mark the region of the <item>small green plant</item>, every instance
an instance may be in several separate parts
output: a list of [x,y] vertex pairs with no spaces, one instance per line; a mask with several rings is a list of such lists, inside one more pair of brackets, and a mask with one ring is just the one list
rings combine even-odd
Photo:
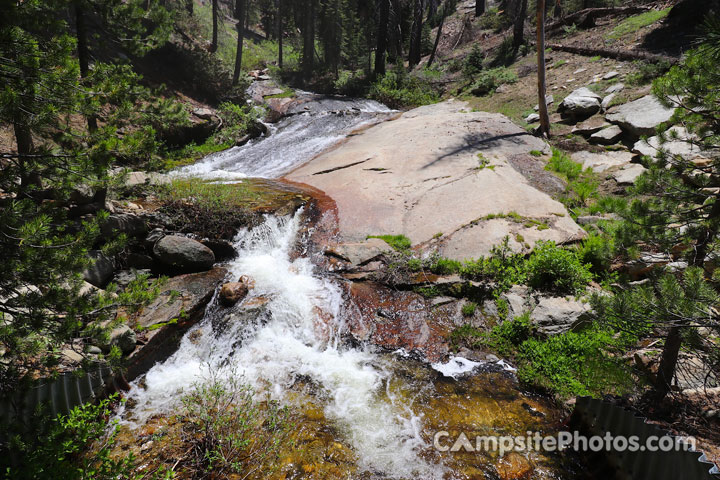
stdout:
[[535,157],[542,157],[544,153],[538,150],[532,150],[528,153],[531,155]]
[[577,33],[578,29],[577,25],[573,23],[572,25],[567,25],[563,26],[563,30],[565,34],[565,36],[569,36],[574,34]]
[[369,97],[387,105],[392,108],[415,107],[435,103],[439,100],[438,94],[433,89],[430,85],[422,80],[407,74],[401,65],[394,70],[388,73],[371,86]]
[[401,252],[406,251],[410,249],[412,244],[409,238],[403,235],[371,235],[366,238],[377,238],[382,240],[389,244],[394,250]]
[[531,338],[534,333],[534,327],[530,319],[530,314],[527,312],[513,319],[503,321],[494,327],[484,335],[484,344],[491,348],[501,355],[509,356],[514,354],[523,342]]
[[473,84],[470,89],[472,94],[478,96],[483,96],[494,92],[500,85],[517,83],[518,79],[517,74],[513,71],[504,67],[499,67],[488,70],[484,70],[478,73]]
[[486,168],[492,170],[496,169],[494,165],[490,165],[490,160],[485,157],[482,153],[478,153],[477,156],[479,160],[480,165],[475,169],[478,170],[482,170]]
[[453,330],[450,335],[450,342],[456,349],[460,347],[477,348],[482,346],[485,336],[485,332],[468,324],[466,324]]
[[472,317],[475,313],[477,308],[477,304],[474,302],[468,302],[462,305],[461,312],[464,317]]
[[651,83],[655,79],[662,76],[669,71],[672,66],[669,62],[663,60],[656,62],[649,62],[639,61],[633,62],[636,70],[628,74],[625,79],[628,84],[633,85],[643,85]]
[[534,250],[525,265],[529,285],[533,287],[552,290],[562,293],[574,294],[582,290],[592,279],[590,271],[590,266],[582,263],[575,252],[558,247],[554,242],[538,242]]
[[599,274],[608,270],[615,254],[615,245],[613,237],[610,235],[591,233],[583,242],[578,249],[578,256],[581,262],[586,265],[591,265],[592,272]]
[[578,178],[582,172],[582,165],[574,161],[565,153],[559,149],[553,148],[552,151],[552,156],[545,168],[561,175],[569,181],[572,181]]
[[463,74],[467,77],[472,77],[483,70],[483,63],[485,56],[479,44],[475,42],[470,53],[464,58],[462,69]]
[[601,61],[603,57],[598,55],[599,56],[594,56],[589,59],[589,62],[596,62]]
[[220,379],[219,372],[213,371],[207,380],[196,385],[192,392],[183,397],[182,432],[183,439],[190,447],[189,453],[195,472],[211,472],[216,476],[226,478],[235,474],[247,476],[256,471],[270,472],[277,468],[280,449],[287,440],[292,427],[290,410],[274,401],[256,402],[255,392],[251,387],[240,382],[238,376],[232,371],[227,379]]
[[441,238],[444,234],[441,232],[437,232],[437,233],[433,235],[433,239],[437,239]]

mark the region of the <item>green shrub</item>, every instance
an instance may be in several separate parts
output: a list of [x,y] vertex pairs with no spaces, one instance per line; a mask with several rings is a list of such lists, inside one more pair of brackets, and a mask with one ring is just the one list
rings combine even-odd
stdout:
[[[68,415],[59,415],[48,422],[47,418],[34,418],[40,423],[34,426],[31,435],[15,433],[0,451],[0,467],[8,479],[29,480],[70,480],[134,479],[135,459],[131,453],[126,457],[111,457],[111,451],[115,443],[118,431],[116,422],[109,424],[108,419],[112,414],[110,406],[117,398],[117,394],[96,404],[90,403],[75,407]],[[93,445],[99,441],[100,447],[93,449]]]
[[501,244],[493,246],[489,257],[482,258],[465,262],[460,272],[463,277],[474,280],[481,280],[489,278],[493,280],[497,283],[497,290],[502,291],[506,291],[513,285],[524,283],[526,278],[525,273],[525,259],[523,255],[512,252],[509,245],[509,237],[505,237]]
[[478,73],[483,69],[484,54],[482,49],[479,44],[475,43],[473,46],[469,54],[465,58],[462,65],[462,70],[464,75],[468,77],[472,77]]
[[503,67],[499,67],[493,69],[481,71],[476,77],[475,81],[471,88],[472,95],[481,96],[486,95],[495,91],[499,85],[516,83],[518,78],[515,72]]
[[608,235],[602,235],[591,233],[578,249],[578,257],[583,264],[591,265],[591,270],[597,274],[607,271],[610,267],[615,253],[615,245],[613,237]]
[[529,285],[536,288],[555,290],[559,293],[577,293],[583,289],[592,278],[588,265],[582,263],[575,252],[558,247],[554,242],[538,242],[534,250],[525,265]]
[[401,252],[409,250],[412,244],[409,238],[403,235],[371,235],[366,238],[377,238],[383,240],[387,243],[394,249]]
[[564,152],[556,148],[552,148],[552,156],[545,168],[561,175],[569,181],[572,181],[578,178],[581,174],[583,170],[582,165],[574,161]]
[[468,302],[462,305],[461,312],[464,317],[470,317],[474,315],[476,311],[478,305],[474,302]]
[[352,96],[361,96],[365,94],[369,85],[368,79],[367,78],[362,71],[339,70],[338,76],[333,85],[338,94]]
[[672,66],[669,62],[664,60],[657,62],[651,62],[637,61],[633,63],[637,70],[628,74],[625,79],[628,84],[633,85],[645,85],[650,83],[655,79],[660,77],[669,71]]
[[255,393],[252,388],[239,382],[238,378],[234,373],[227,379],[221,380],[215,371],[207,381],[196,385],[194,391],[182,397],[183,409],[182,439],[190,445],[189,455],[192,462],[192,468],[199,473],[212,472],[216,478],[226,478],[235,474],[247,475],[253,471],[270,472],[277,467],[278,454],[292,427],[289,409],[273,401],[259,403],[255,401]]
[[446,275],[458,273],[462,270],[462,263],[458,261],[446,258],[438,257],[432,259],[428,269],[433,273],[440,275]]
[[552,391],[561,398],[568,398],[579,395],[599,396],[607,393],[621,394],[631,390],[634,381],[626,367],[622,363],[621,357],[608,355],[607,349],[613,348],[615,341],[611,331],[594,327],[580,333],[570,332],[550,337],[545,340],[530,338],[520,346],[518,358],[519,362],[517,375],[521,382]]
[[258,129],[258,122],[265,114],[264,110],[260,108],[248,105],[239,105],[229,102],[225,102],[219,106],[218,113],[223,123],[223,127],[215,136],[215,142],[219,144],[233,144],[243,136]]
[[531,321],[529,312],[513,319],[504,321],[493,327],[485,336],[484,343],[501,355],[509,356],[515,353],[520,346],[534,334],[534,327]]
[[509,27],[511,23],[510,17],[503,12],[500,12],[498,8],[494,7],[489,9],[479,18],[479,24],[482,29],[491,30],[497,33]]
[[439,100],[437,93],[426,83],[414,77],[407,75],[402,67],[398,67],[395,71],[389,72],[372,85],[369,93],[369,97],[382,103],[392,108],[415,107],[435,103]]

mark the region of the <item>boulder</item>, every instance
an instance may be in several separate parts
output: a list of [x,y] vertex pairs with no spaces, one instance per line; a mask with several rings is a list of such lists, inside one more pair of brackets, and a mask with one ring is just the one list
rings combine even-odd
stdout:
[[124,183],[125,187],[133,187],[146,184],[149,180],[147,173],[142,171],[133,171],[135,172],[130,172],[125,176]]
[[617,125],[613,125],[599,131],[595,133],[590,136],[589,141],[592,143],[604,145],[611,145],[616,143],[619,141],[623,134],[622,130]]
[[615,93],[619,93],[621,91],[626,87],[623,83],[617,83],[613,85],[612,85],[605,90],[605,93],[611,94]]
[[141,275],[150,275],[152,270],[146,269],[141,269],[139,270],[121,270],[115,274],[112,281],[119,287],[122,289],[126,288],[129,284],[137,279]]
[[153,248],[153,253],[160,262],[170,268],[173,272],[182,273],[190,273],[208,270],[212,267],[215,262],[215,256],[211,249],[199,242],[189,238],[177,235],[167,235],[156,242]]
[[614,78],[618,76],[619,74],[620,73],[614,70],[612,71],[611,71],[602,76],[602,79],[605,80],[609,80]]
[[587,88],[583,87],[574,91],[564,99],[558,107],[558,111],[566,115],[573,117],[588,116],[598,112],[601,107],[601,97]]
[[228,260],[234,258],[237,254],[235,248],[231,242],[225,240],[219,239],[205,239],[201,241],[201,243],[212,250],[214,254],[217,261]]
[[370,238],[362,242],[338,244],[330,247],[326,250],[326,254],[338,257],[350,263],[354,267],[363,265],[377,258],[385,252],[392,251],[392,247],[383,240],[378,238]]
[[147,227],[144,220],[138,216],[133,214],[124,213],[124,214],[110,214],[107,219],[101,226],[101,233],[105,239],[112,238],[120,234],[126,234],[127,236],[136,237],[140,236],[146,233]]
[[112,346],[116,346],[125,354],[132,352],[135,348],[137,341],[137,337],[134,331],[128,325],[120,325],[112,330],[109,335],[108,341],[99,346],[103,351],[108,352]]
[[671,155],[677,155],[689,160],[703,156],[705,152],[696,145],[690,142],[694,137],[683,127],[675,126],[666,131],[667,141],[663,144],[659,136],[654,136],[647,139],[647,141],[641,140],[635,143],[633,147],[633,151],[642,155],[653,157],[657,155],[659,149],[662,149]]
[[613,174],[613,178],[621,185],[627,185],[634,184],[636,181],[646,170],[642,165],[638,164],[629,164]]
[[618,125],[626,132],[636,137],[646,136],[654,134],[657,127],[663,123],[669,121],[674,112],[674,108],[665,107],[654,95],[648,95],[636,100],[622,105],[618,107],[613,112],[606,115],[606,119],[610,122]]
[[525,121],[528,123],[534,123],[539,121],[540,119],[540,115],[536,113],[532,113],[525,118]]
[[80,205],[84,205],[92,203],[94,201],[95,193],[93,189],[89,186],[85,184],[77,184],[73,190],[70,194],[69,199],[73,204]]
[[93,250],[88,253],[88,255],[94,262],[83,271],[83,277],[85,281],[99,288],[103,287],[108,283],[114,272],[115,268],[112,260],[99,250]]
[[555,335],[567,332],[589,319],[590,309],[587,304],[577,300],[560,297],[541,297],[537,305],[530,315],[530,319],[540,333],[546,335]]
[[612,102],[616,97],[616,93],[612,93],[604,97],[601,103],[601,108],[603,111],[607,110],[610,106]]
[[584,169],[591,168],[594,172],[599,173],[604,172],[615,167],[622,167],[629,164],[632,160],[633,156],[631,152],[618,151],[598,153],[593,153],[586,151],[572,153],[571,158],[576,162],[581,163]]
[[144,244],[148,250],[152,250],[156,242],[168,234],[163,229],[159,228],[155,228],[149,232],[145,239]]
[[606,122],[602,116],[594,116],[582,122],[575,125],[570,133],[586,136],[591,135],[611,125]]
[[212,321],[213,331],[223,331],[229,328],[237,329],[255,323],[261,323],[270,318],[270,313],[268,306],[270,299],[262,295],[257,297],[249,298],[238,307],[225,316],[214,317]]
[[247,282],[228,282],[223,285],[219,293],[219,300],[224,306],[229,307],[234,305],[245,298],[247,295],[249,290]]

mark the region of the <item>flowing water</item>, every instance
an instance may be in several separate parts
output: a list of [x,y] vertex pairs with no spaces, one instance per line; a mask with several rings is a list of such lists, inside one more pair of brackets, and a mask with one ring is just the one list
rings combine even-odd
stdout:
[[[400,353],[381,353],[369,345],[349,345],[345,321],[352,306],[345,302],[339,282],[320,271],[307,257],[296,255],[304,220],[302,210],[287,217],[268,215],[260,226],[239,232],[234,242],[239,255],[227,265],[231,281],[245,274],[255,282],[249,297],[229,312],[212,303],[202,321],[186,333],[175,355],[156,365],[130,387],[128,407],[121,415],[123,423],[134,429],[177,410],[181,396],[212,372],[216,375],[239,375],[259,392],[290,405],[299,417],[293,438],[298,448],[283,457],[280,478],[390,478],[405,479],[534,478],[558,478],[557,458],[531,453],[509,459],[486,452],[442,455],[431,447],[434,431],[523,435],[528,430],[552,431],[559,418],[544,402],[519,392],[508,369],[488,367],[484,373],[476,373],[483,365],[460,358],[431,366]],[[180,172],[184,175],[194,174],[209,178],[231,178],[234,174],[275,176],[304,161],[371,117],[360,113],[332,128],[326,126],[351,115],[322,112],[296,115],[281,123],[269,138],[218,154]],[[236,317],[248,305],[261,305],[253,319]]]

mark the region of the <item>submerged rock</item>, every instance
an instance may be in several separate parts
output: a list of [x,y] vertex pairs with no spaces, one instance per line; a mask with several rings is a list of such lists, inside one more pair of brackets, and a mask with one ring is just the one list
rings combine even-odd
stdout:
[[219,300],[224,306],[229,307],[234,305],[245,298],[247,296],[249,289],[247,283],[243,282],[229,282],[222,285],[219,295]]

